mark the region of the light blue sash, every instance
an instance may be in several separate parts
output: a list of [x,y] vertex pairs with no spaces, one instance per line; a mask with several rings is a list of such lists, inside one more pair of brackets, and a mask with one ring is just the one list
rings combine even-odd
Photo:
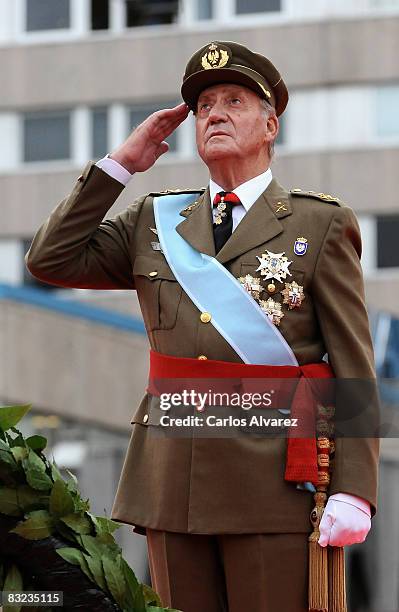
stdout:
[[175,229],[180,220],[179,214],[181,210],[193,201],[194,194],[177,194],[155,197],[153,204],[158,237],[165,257],[176,279],[196,306],[202,312],[209,312],[212,316],[211,323],[232,347],[245,363],[275,365],[298,365],[295,355],[282,335],[257,303],[224,266],[214,258],[197,251],[177,233]]

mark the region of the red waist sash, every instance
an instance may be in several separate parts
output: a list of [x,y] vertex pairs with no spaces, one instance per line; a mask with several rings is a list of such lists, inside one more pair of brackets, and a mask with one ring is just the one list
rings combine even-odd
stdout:
[[[290,394],[291,419],[298,419],[302,435],[298,438],[298,429],[290,428],[287,439],[287,453],[285,471],[285,480],[295,482],[312,482],[315,486],[318,481],[318,469],[316,435],[316,424],[317,404],[326,402],[325,379],[334,378],[331,366],[325,362],[307,364],[299,366],[278,366],[251,364],[206,359],[184,358],[165,355],[151,350],[148,392],[156,396],[160,394],[159,387],[160,381],[168,379],[173,384],[173,379],[204,379],[220,379],[243,380],[268,378],[277,380],[290,379],[297,379],[293,395],[286,392],[282,384],[279,402],[285,400]],[[249,387],[256,388],[256,382],[252,382]]]

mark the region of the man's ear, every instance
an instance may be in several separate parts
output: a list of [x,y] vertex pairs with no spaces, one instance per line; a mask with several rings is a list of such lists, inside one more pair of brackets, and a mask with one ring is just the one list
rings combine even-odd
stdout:
[[272,137],[271,140],[275,140],[277,137],[279,130],[279,121],[276,115],[273,113],[268,117],[267,122],[267,131],[268,135]]

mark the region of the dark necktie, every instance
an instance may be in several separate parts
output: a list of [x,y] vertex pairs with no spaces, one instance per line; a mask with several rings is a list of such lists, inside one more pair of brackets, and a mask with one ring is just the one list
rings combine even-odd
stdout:
[[234,193],[221,191],[216,194],[212,205],[217,208],[217,213],[213,224],[215,247],[216,253],[218,253],[231,235],[233,226],[232,211],[233,206],[241,203],[240,199]]

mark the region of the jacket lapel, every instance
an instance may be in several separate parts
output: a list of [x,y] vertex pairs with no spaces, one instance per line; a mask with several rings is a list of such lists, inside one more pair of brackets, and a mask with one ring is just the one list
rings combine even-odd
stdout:
[[216,256],[216,259],[223,264],[264,243],[272,239],[283,231],[283,227],[279,219],[292,213],[288,192],[280,186],[274,178],[269,186],[251,207],[239,224],[226,243]]
[[210,256],[215,256],[215,249],[213,233],[213,223],[209,192],[209,187],[198,197],[191,210],[187,208],[179,213],[186,218],[176,226],[176,231],[192,246],[198,251],[206,254]]
[[[216,256],[217,260],[223,264],[272,239],[283,231],[283,227],[279,219],[292,213],[289,194],[274,178],[265,191],[251,207],[223,247]],[[191,206],[186,208],[180,214],[186,218],[176,226],[176,231],[192,246],[198,251],[206,254],[215,257],[215,249],[213,233],[213,221],[208,187]]]

